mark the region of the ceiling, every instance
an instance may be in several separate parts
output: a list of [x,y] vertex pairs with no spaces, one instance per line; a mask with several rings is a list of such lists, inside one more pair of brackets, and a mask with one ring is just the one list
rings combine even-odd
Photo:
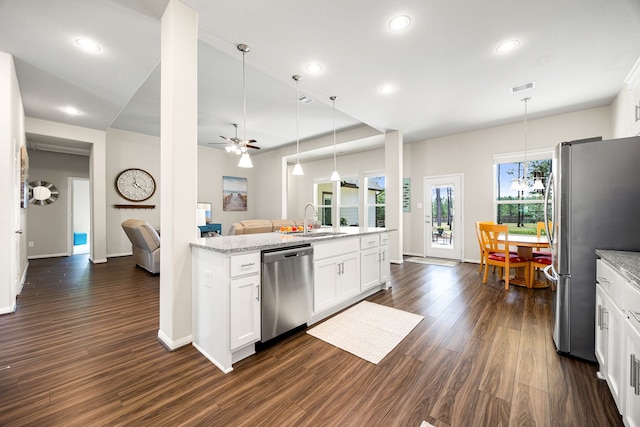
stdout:
[[[331,134],[333,130],[330,95],[337,95],[335,122],[338,130],[367,125],[383,134],[386,130],[400,130],[406,143],[521,121],[525,109],[520,99],[529,95],[528,114],[531,119],[610,104],[640,54],[640,4],[639,0],[516,0],[463,1],[409,0],[400,1],[366,0],[304,2],[291,0],[183,0],[198,12],[199,28],[198,79],[198,143],[224,142],[219,136],[234,136],[233,122],[240,125],[239,136],[243,138],[242,53],[235,47],[242,42],[251,47],[246,56],[246,138],[257,140],[263,151],[296,142],[296,87],[291,75],[302,74],[298,92],[315,100],[309,104],[298,103],[300,141]],[[26,116],[101,130],[111,127],[153,135],[160,134],[160,20],[168,0],[0,0],[0,51],[13,54]],[[388,20],[398,14],[408,14],[413,21],[407,29],[394,33],[387,29]],[[92,38],[102,46],[102,52],[88,55],[73,44],[80,36]],[[519,39],[519,47],[508,53],[497,54],[496,47],[501,41]],[[359,142],[358,150],[381,145],[383,137],[371,137]],[[317,60],[325,69],[315,76],[305,71],[305,64]],[[535,80],[534,88],[513,95],[508,88]],[[59,109],[69,104],[82,113],[71,117]],[[383,96],[378,90],[384,84],[393,84],[394,92]],[[43,147],[48,141],[36,141]]]

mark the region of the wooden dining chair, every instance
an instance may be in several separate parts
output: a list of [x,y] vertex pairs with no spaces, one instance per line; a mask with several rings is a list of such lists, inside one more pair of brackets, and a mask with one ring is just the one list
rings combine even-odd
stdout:
[[486,255],[484,248],[480,231],[480,224],[494,224],[494,222],[490,221],[483,222],[479,221],[475,221],[476,232],[476,236],[478,241],[480,252],[480,265],[479,272],[481,275],[483,271],[483,267],[487,264],[485,259]]
[[[486,284],[488,275],[488,267],[492,265],[501,268],[500,276],[504,278],[505,286],[505,290],[509,290],[510,268],[525,268],[525,282],[529,288],[529,260],[516,254],[511,253],[508,237],[508,226],[504,225],[486,224],[480,224],[479,226],[484,249],[487,254],[485,258],[486,264],[482,282]],[[497,239],[502,235],[502,240]]]
[[[547,251],[542,251],[537,249],[533,249],[533,257],[551,257],[551,253]],[[544,222],[537,222],[536,227],[537,233],[537,237],[541,237],[541,231],[545,231],[546,234],[545,226]],[[548,225],[549,229],[552,229],[552,225],[551,221],[549,221]]]
[[[548,266],[552,264],[552,260],[551,256],[547,257],[543,256],[533,256],[529,263],[529,284],[533,287],[535,276],[534,278],[536,272],[542,270]],[[552,282],[552,290],[556,290],[555,289]]]

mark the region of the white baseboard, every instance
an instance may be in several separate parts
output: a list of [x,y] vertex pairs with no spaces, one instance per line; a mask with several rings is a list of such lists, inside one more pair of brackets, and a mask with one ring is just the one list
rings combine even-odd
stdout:
[[66,252],[64,253],[52,254],[36,255],[28,256],[27,259],[37,259],[48,258],[63,257],[67,257],[68,255]]
[[121,253],[107,254],[107,258],[113,258],[127,256],[131,256],[133,255],[132,252],[123,252],[125,253]]
[[406,256],[412,256],[421,257],[424,255],[420,253],[404,252],[403,255]]
[[13,306],[5,307],[0,308],[0,315],[5,314],[15,313],[17,306],[15,303]]
[[175,341],[171,340],[162,330],[158,330],[158,338],[168,350],[172,351],[189,344],[192,343],[192,335],[187,336]]

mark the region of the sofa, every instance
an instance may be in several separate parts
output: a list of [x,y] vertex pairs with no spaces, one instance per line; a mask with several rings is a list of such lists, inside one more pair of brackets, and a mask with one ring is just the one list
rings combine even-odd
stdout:
[[[304,227],[304,219],[276,219],[272,220],[266,219],[254,219],[252,220],[246,220],[236,223],[231,224],[228,235],[239,235],[246,234],[267,233],[279,231],[281,227],[297,226]],[[318,228],[320,227],[320,223],[311,219],[310,218],[308,224]]]
[[125,233],[131,242],[134,262],[140,267],[145,269],[151,273],[156,274],[160,273],[160,238],[158,233],[147,221],[136,219],[129,219],[124,221],[121,225]]

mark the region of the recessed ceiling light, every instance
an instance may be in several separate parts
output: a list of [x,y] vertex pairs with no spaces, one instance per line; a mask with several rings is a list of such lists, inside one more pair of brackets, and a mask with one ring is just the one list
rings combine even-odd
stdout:
[[519,45],[519,41],[517,40],[510,40],[499,44],[496,48],[497,53],[502,53],[510,51]]
[[389,84],[384,84],[379,88],[379,92],[386,95],[395,92],[395,88],[393,85]]
[[102,49],[100,45],[94,41],[86,38],[78,38],[75,40],[75,44],[82,49],[89,52],[92,52],[96,53],[101,51]]
[[66,106],[61,108],[61,111],[65,112],[66,114],[73,115],[79,115],[81,114],[79,110],[74,107],[70,106]]
[[320,73],[323,69],[322,65],[314,62],[306,65],[305,68],[307,72],[314,74]]
[[409,16],[405,15],[400,15],[395,17],[390,20],[388,26],[391,31],[400,31],[405,29],[409,26],[411,22],[411,18]]

